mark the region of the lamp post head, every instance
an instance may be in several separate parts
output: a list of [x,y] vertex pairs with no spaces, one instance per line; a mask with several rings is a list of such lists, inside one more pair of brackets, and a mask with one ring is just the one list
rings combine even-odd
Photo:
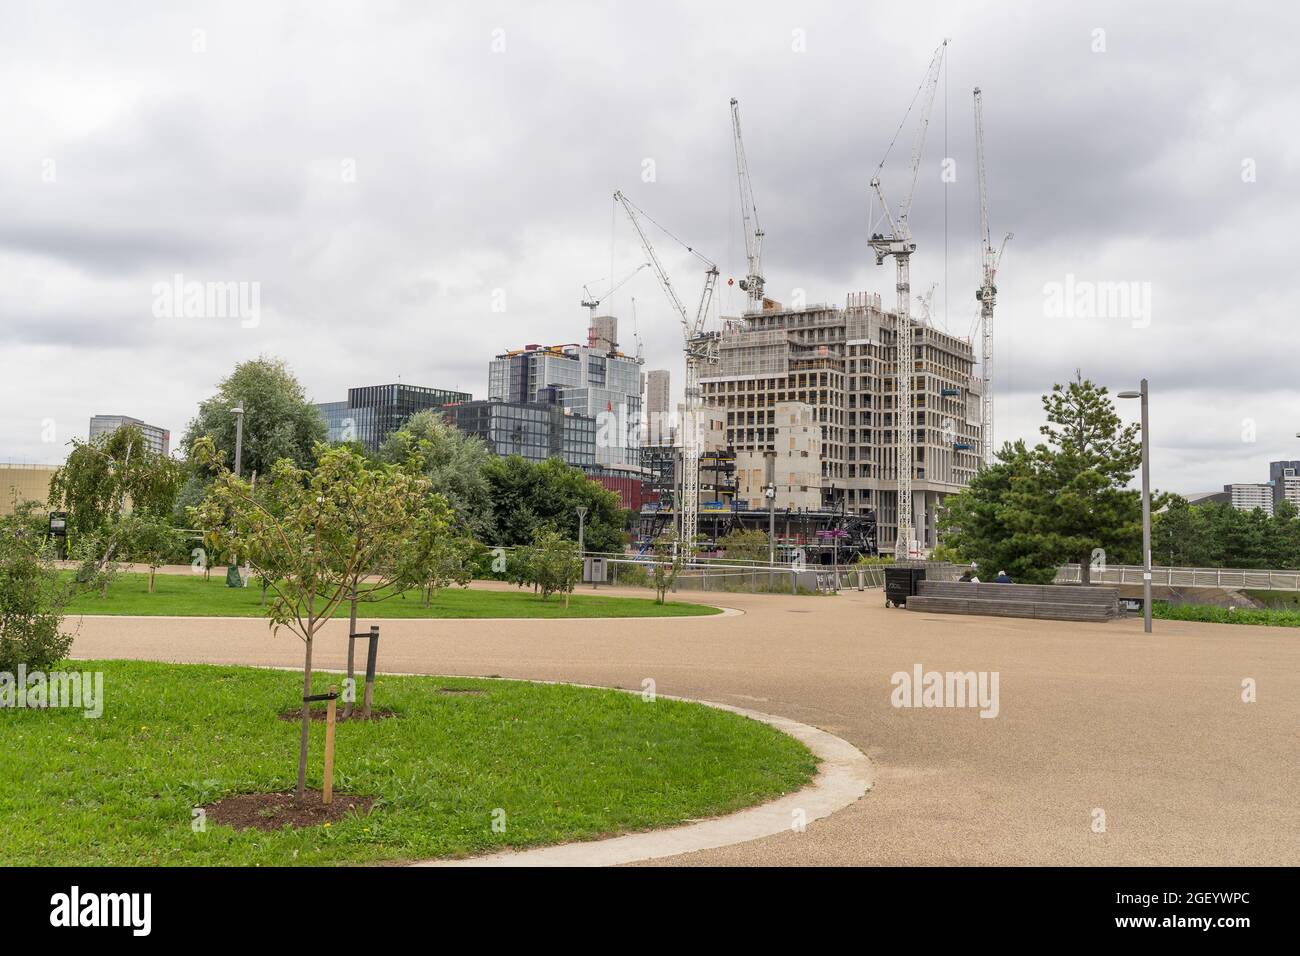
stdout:
[[233,407],[231,410],[232,413],[238,416],[242,416],[244,413],[244,409],[241,407]]
[[1136,399],[1141,398],[1141,392],[1136,390],[1126,390],[1117,393],[1117,397],[1123,399]]

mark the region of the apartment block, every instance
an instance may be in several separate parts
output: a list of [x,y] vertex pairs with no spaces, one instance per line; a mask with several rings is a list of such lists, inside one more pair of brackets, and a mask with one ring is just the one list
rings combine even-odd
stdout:
[[[897,536],[897,478],[899,469],[894,411],[899,370],[895,315],[882,309],[878,294],[850,293],[843,308],[827,304],[791,309],[772,302],[762,311],[727,320],[719,342],[719,361],[701,377],[704,402],[726,412],[727,441],[739,455],[777,450],[777,405],[793,401],[809,406],[820,435],[820,458],[813,486],[822,506],[863,514],[874,511],[880,541],[888,546]],[[914,318],[914,351],[902,374],[911,386],[914,417],[912,475],[914,528],[911,535],[923,549],[937,545],[937,518],[944,498],[966,486],[977,470],[983,451],[980,418],[981,381],[976,377],[973,343]]]
[[642,360],[624,354],[616,348],[617,322],[612,316],[593,317],[586,345],[574,344],[546,346],[533,344],[497,355],[489,364],[488,398],[512,403],[545,401],[547,390],[553,390],[560,404],[574,413],[593,417],[597,423],[596,463],[602,470],[639,475],[642,392]]
[[112,433],[124,425],[133,425],[140,430],[144,438],[145,446],[155,453],[165,456],[170,455],[170,435],[169,430],[149,424],[139,419],[123,415],[95,415],[89,421],[89,439],[93,441],[99,435]]
[[1300,461],[1277,461],[1270,463],[1270,485],[1272,486],[1274,510],[1285,499],[1300,509]]
[[1224,490],[1229,496],[1230,502],[1234,508],[1243,511],[1250,511],[1260,509],[1270,516],[1273,512],[1273,487],[1266,483],[1236,483],[1224,485]]

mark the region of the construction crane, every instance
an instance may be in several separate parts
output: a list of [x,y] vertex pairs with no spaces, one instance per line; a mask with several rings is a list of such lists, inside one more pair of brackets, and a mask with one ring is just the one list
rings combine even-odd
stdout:
[[[590,319],[594,321],[596,310],[602,302],[637,275],[641,270],[650,266],[650,262],[644,262],[617,283],[613,285],[599,298],[593,296],[588,287],[590,283],[584,284],[583,289],[585,296],[580,305],[589,309]],[[594,282],[599,280],[591,280]]]
[[632,326],[634,339],[636,346],[635,358],[640,363],[643,359],[643,343],[639,331],[636,309],[636,299],[634,295],[631,298],[631,306]]
[[[911,236],[908,216],[918,177],[924,142],[946,47],[949,41],[945,39],[935,51],[924,78],[870,184],[878,198],[884,219],[888,221],[889,233],[873,232],[869,240],[878,266],[890,255],[896,260],[897,324],[896,346],[897,352],[895,418],[897,464],[897,517],[898,531],[895,548],[896,560],[905,560],[911,556],[913,522],[912,509],[912,473],[914,465],[913,382],[913,328],[909,312],[910,295],[910,256],[917,247]],[[901,202],[891,211],[881,186],[880,174],[896,140],[919,99],[920,109],[911,155],[911,181]]]
[[746,312],[761,312],[763,304],[764,279],[761,273],[761,251],[764,234],[759,223],[742,136],[737,98],[730,99],[736,162],[748,267],[748,274],[739,284],[741,289],[746,292],[747,300]]
[[982,377],[981,416],[981,433],[983,445],[983,460],[986,465],[992,463],[994,451],[993,354],[993,320],[997,289],[995,283],[996,275],[1007,240],[1013,239],[1013,233],[1007,233],[998,249],[994,250],[991,242],[988,209],[981,88],[975,87],[973,92],[975,120],[977,173],[980,207],[982,283],[976,294],[980,307],[982,350],[981,355]]
[[[682,429],[682,473],[680,511],[680,553],[687,558],[693,550],[698,527],[699,487],[699,464],[702,452],[702,438],[699,422],[701,395],[699,380],[702,366],[716,362],[718,349],[718,336],[704,333],[704,326],[719,274],[716,265],[656,222],[619,191],[614,194],[614,200],[622,205],[638,235],[648,258],[673,309],[680,316],[685,356],[685,418]],[[643,217],[680,244],[706,265],[704,288],[693,319],[678,296],[641,222]]]

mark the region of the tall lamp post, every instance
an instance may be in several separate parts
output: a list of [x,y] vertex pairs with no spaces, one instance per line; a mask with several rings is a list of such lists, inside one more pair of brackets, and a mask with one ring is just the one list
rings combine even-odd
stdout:
[[583,506],[577,506],[576,509],[579,521],[578,545],[581,556],[585,554],[584,542],[585,522],[585,517],[588,511],[587,507]]
[[242,438],[244,409],[241,407],[235,407],[230,410],[235,417],[236,427],[234,473],[238,478],[241,474],[242,458]]
[[1148,381],[1143,377],[1139,390],[1129,390],[1118,393],[1118,398],[1129,399],[1140,399],[1141,407],[1142,458],[1141,462],[1142,476],[1143,589],[1144,599],[1144,632],[1151,633],[1152,627],[1151,589],[1152,585],[1151,532],[1150,503],[1150,455],[1148,413]]

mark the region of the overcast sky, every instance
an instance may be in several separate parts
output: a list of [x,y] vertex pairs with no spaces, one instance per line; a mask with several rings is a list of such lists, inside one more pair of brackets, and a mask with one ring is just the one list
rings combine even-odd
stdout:
[[[8,4],[0,34],[0,398],[0,460],[59,462],[94,413],[135,415],[181,435],[197,404],[238,361],[264,354],[286,358],[315,401],[343,399],[348,386],[400,381],[485,394],[488,359],[507,347],[584,338],[583,286],[620,278],[645,258],[610,195],[618,188],[722,269],[721,314],[737,314],[744,294],[724,282],[745,275],[728,101],[737,96],[765,241],[764,269],[772,297],[842,304],[848,291],[875,291],[893,305],[893,262],[876,267],[866,244],[873,213],[868,186],[939,41],[950,38],[912,214],[915,293],[936,283],[934,321],[963,336],[973,332],[979,267],[972,86],[983,87],[992,232],[1015,232],[1001,267],[996,328],[997,440],[1037,436],[1041,393],[1076,370],[1118,391],[1150,378],[1154,483],[1182,493],[1266,478],[1269,459],[1300,458],[1296,312],[1300,73],[1292,45],[1300,19],[1295,4],[1086,4],[638,3],[85,3]],[[608,300],[630,352],[633,296],[647,362],[681,381],[679,328],[651,272],[646,269]],[[180,275],[188,282],[240,282],[259,293],[257,320],[168,312],[158,289]],[[1051,284],[1137,283],[1137,305],[1120,316],[1054,306]],[[703,277],[697,262],[666,237],[659,246],[683,300],[694,303]],[[912,130],[905,130],[882,177],[887,192],[902,193]],[[955,160],[956,182],[941,182],[944,157]]]

